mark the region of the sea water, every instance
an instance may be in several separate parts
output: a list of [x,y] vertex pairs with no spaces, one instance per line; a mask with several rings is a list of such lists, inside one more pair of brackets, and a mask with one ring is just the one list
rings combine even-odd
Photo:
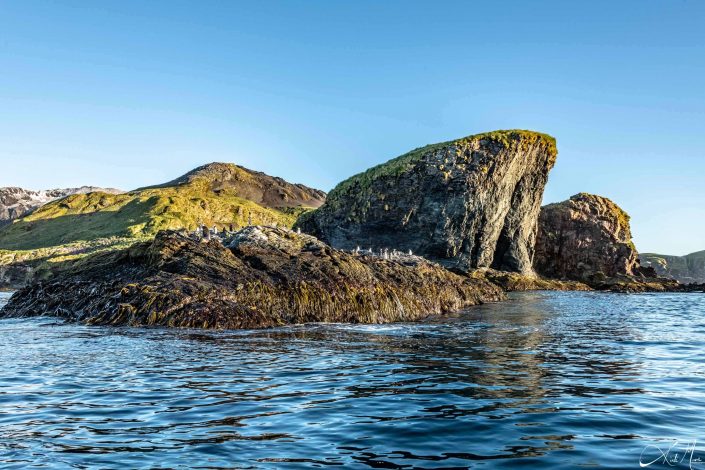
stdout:
[[[266,330],[210,331],[81,326],[49,318],[0,320],[0,468],[26,468],[31,465],[59,468],[424,468],[699,468],[705,467],[705,294],[623,294],[560,292],[514,293],[509,301],[476,307],[449,317],[435,317],[423,322],[385,325],[306,325]],[[0,293],[0,305],[8,296]]]

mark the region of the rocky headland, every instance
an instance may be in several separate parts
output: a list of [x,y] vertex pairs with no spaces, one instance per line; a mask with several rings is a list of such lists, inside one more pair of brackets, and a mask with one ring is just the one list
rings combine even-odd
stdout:
[[531,275],[537,220],[544,188],[557,156],[555,139],[547,135],[523,130],[511,130],[485,133],[419,148],[340,183],[329,195],[325,205],[298,220],[297,226],[337,248],[353,249],[359,246],[364,248],[409,250],[452,269],[467,271],[477,268],[491,268]]
[[49,315],[96,325],[158,326],[212,328],[259,328],[310,322],[380,323],[417,320],[433,314],[443,314],[481,303],[505,299],[503,290],[485,280],[456,274],[418,257],[399,254],[393,259],[336,250],[313,237],[283,228],[250,226],[221,242],[213,240],[207,242],[176,232],[160,232],[153,241],[136,244],[130,248],[92,256],[79,268],[56,274],[51,280],[33,284],[15,293],[0,313],[0,317],[16,317]]
[[603,278],[619,275],[634,275],[639,266],[637,250],[632,241],[629,217],[626,212],[609,199],[600,196],[584,193],[573,195],[569,200],[544,206],[540,211],[534,264],[536,271],[550,278],[588,281],[597,276]]
[[642,265],[648,267],[652,267],[659,276],[667,277],[678,281],[685,284],[692,283],[705,283],[705,251],[699,251],[683,256],[664,255],[653,253],[640,253],[639,257]]

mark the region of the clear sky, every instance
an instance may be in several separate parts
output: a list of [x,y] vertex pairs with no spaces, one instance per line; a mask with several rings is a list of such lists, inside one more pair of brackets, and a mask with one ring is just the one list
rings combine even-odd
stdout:
[[64,1],[0,0],[0,186],[20,186],[35,189],[89,184],[127,189],[167,181],[207,161],[227,161],[327,190],[346,177],[421,145],[494,129],[523,128],[548,132],[558,139],[559,158],[545,193],[545,202],[561,201],[582,190],[610,197],[630,214],[638,250],[680,254],[705,249],[705,0],[568,1],[292,1]]

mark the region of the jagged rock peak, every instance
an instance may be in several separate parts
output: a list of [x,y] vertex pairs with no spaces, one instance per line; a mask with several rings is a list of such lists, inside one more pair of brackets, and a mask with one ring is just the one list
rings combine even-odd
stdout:
[[636,274],[639,267],[638,256],[632,238],[628,214],[608,198],[586,193],[580,193],[572,196],[569,200],[544,206],[540,213],[534,265],[537,272],[551,278],[599,282],[601,277],[631,276]]
[[555,139],[545,134],[522,130],[505,130],[484,133],[419,148],[340,183],[329,195],[325,205],[300,219],[297,225],[334,246],[350,249],[357,246],[409,250],[453,268],[467,270],[479,267],[488,267],[531,274],[537,217],[548,173],[555,163],[557,152]]

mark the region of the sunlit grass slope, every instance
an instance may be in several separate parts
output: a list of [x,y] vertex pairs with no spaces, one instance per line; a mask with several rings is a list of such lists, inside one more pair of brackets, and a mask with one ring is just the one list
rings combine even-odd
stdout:
[[125,239],[139,240],[152,237],[159,231],[165,229],[181,229],[194,230],[201,224],[223,228],[240,228],[251,220],[253,224],[291,226],[297,217],[308,209],[320,205],[325,197],[325,193],[300,185],[294,185],[277,178],[229,164],[216,163],[201,167],[169,183],[163,185],[145,188],[122,194],[110,194],[98,192],[74,195],[45,205],[29,215],[0,230],[0,250],[38,250],[70,244],[80,250],[81,244],[94,245],[97,240],[116,239],[123,245]]

